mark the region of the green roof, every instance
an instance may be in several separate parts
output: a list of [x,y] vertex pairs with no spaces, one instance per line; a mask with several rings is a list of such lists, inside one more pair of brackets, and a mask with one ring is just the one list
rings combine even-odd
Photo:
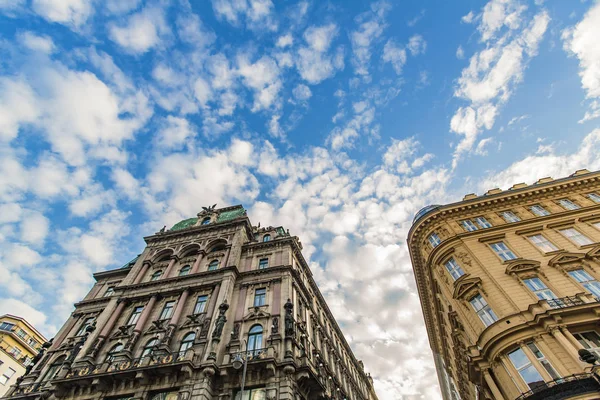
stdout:
[[196,224],[198,220],[198,218],[194,217],[195,218],[190,218],[179,222],[173,226],[170,230],[171,231],[175,231],[184,229],[192,226]]
[[218,217],[217,222],[222,222],[229,221],[244,215],[246,211],[243,207],[241,207],[228,211],[221,212]]

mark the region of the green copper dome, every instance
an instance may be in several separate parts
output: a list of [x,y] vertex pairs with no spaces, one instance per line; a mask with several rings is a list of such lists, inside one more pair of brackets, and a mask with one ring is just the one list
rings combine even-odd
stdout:
[[191,218],[183,220],[174,225],[170,230],[171,231],[175,231],[184,229],[192,226],[196,224],[198,220],[198,218],[194,217],[195,218]]

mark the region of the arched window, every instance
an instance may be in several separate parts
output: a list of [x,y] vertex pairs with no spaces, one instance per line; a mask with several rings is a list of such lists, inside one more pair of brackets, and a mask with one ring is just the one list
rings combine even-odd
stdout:
[[210,217],[206,217],[201,221],[201,225],[206,225],[210,224],[211,220],[211,218]]
[[219,265],[219,261],[218,260],[214,260],[210,262],[208,267],[208,271],[212,271],[217,270]]
[[191,266],[190,265],[186,265],[182,267],[179,272],[179,276],[184,276],[189,274],[191,270]]
[[262,349],[263,343],[262,345],[263,335],[263,330],[262,326],[257,324],[257,325],[252,326],[248,333],[248,338],[247,347],[248,351],[252,351],[253,355],[257,355],[257,350]]
[[59,371],[66,358],[66,356],[65,355],[61,355],[52,363],[44,376],[43,381],[47,381],[55,378]]
[[158,280],[161,276],[162,274],[162,270],[156,270],[152,275],[150,279],[150,281],[154,281]]
[[183,339],[180,345],[179,352],[179,356],[183,356],[188,349],[191,348],[194,342],[196,335],[194,332],[189,332],[191,333],[186,334]]
[[154,339],[149,340],[144,347],[141,357],[143,358],[150,355],[153,351],[158,342],[158,339],[156,338],[152,338]]
[[112,362],[114,359],[117,353],[118,353],[123,350],[123,344],[121,343],[117,343],[117,344],[112,347],[112,348],[108,353],[105,361],[108,362]]
[[266,233],[263,237],[263,242],[267,242],[271,240],[271,235],[267,234]]

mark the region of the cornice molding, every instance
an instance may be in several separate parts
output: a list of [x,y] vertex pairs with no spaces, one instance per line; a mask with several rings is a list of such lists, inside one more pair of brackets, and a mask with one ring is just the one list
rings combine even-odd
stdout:
[[525,273],[533,271],[538,271],[540,267],[541,263],[535,260],[519,259],[508,263],[505,272],[508,275],[518,275],[522,273]]
[[466,274],[454,282],[453,298],[456,299],[466,300],[467,295],[476,290],[481,290],[482,281],[480,277],[472,277],[468,274]]

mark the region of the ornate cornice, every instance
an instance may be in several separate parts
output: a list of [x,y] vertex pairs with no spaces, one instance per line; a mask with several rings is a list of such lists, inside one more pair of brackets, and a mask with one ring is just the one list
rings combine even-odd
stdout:
[[576,263],[580,263],[586,257],[585,253],[563,252],[558,254],[554,257],[548,261],[548,265],[552,266],[557,268],[562,267],[567,264]]
[[535,260],[517,259],[507,264],[505,271],[506,275],[518,275],[522,273],[525,273],[539,270],[541,263]]
[[465,274],[454,283],[453,299],[459,299],[466,300],[466,297],[473,292],[481,289],[482,280],[478,277],[472,277],[471,278],[469,274]]

